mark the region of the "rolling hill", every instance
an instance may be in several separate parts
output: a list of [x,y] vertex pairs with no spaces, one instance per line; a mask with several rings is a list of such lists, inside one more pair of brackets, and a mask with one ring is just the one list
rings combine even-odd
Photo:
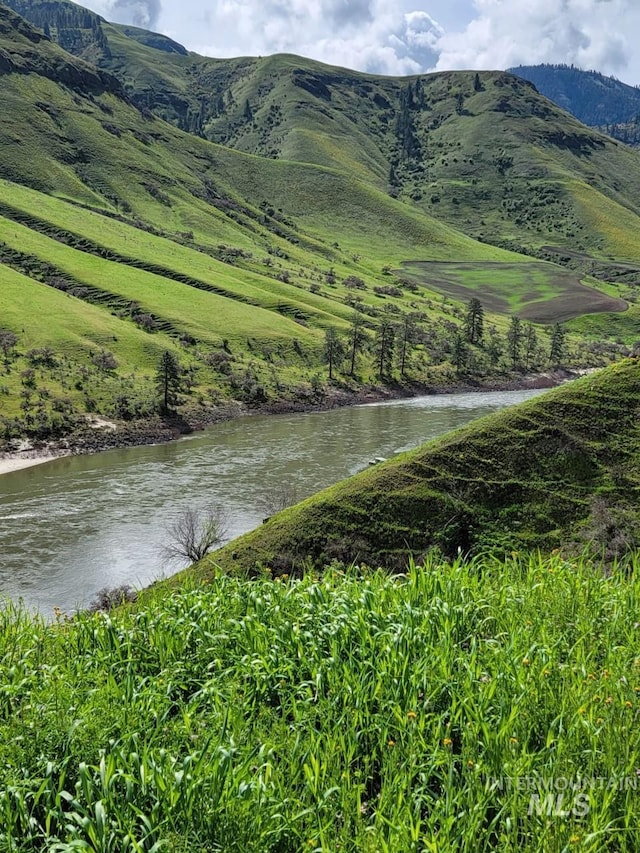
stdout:
[[[590,254],[634,258],[632,244],[605,230],[589,217],[589,210],[613,204],[636,214],[640,183],[637,154],[572,120],[521,79],[502,72],[449,72],[402,79],[363,74],[289,55],[221,60],[198,56],[162,36],[110,23],[65,0],[11,0],[9,5],[49,32],[61,45],[116,75],[134,103],[184,129],[229,147],[263,157],[310,163],[337,169],[399,197],[476,238],[513,243],[537,252],[547,245],[584,249]],[[638,90],[599,76],[575,72],[594,86],[617,92],[625,118],[631,118],[638,98]],[[624,118],[619,105],[599,114],[597,124]]]
[[629,360],[551,391],[528,402],[484,418],[354,476],[273,517],[262,526],[212,554],[188,571],[205,578],[222,571],[254,573],[262,565],[276,574],[293,573],[337,559],[347,564],[353,561],[402,570],[411,555],[418,559],[434,548],[450,556],[461,553],[506,553],[563,547],[580,551],[588,547],[611,560],[637,546],[640,532],[636,501],[640,488],[640,449],[637,416],[640,403],[640,371],[637,361]]
[[[484,300],[494,336],[504,335],[513,312],[540,324],[536,356],[521,366],[548,365],[548,325],[567,320],[572,350],[590,339],[613,338],[606,353],[634,342],[639,331],[634,286],[640,279],[640,253],[637,248],[640,160],[633,152],[571,120],[521,80],[501,72],[439,74],[401,80],[364,75],[289,56],[231,60],[200,58],[161,36],[114,25],[64,0],[12,4],[43,28],[39,29],[0,5],[0,103],[5,117],[0,130],[0,262],[8,285],[0,292],[1,327],[18,338],[17,345],[6,346],[2,394],[5,438],[66,432],[81,412],[136,417],[154,412],[154,372],[160,353],[169,350],[185,367],[185,395],[203,415],[230,397],[252,405],[271,400],[323,399],[323,343],[328,328],[347,338],[357,311],[370,342],[362,344],[357,371],[341,370],[340,385],[347,390],[400,378],[396,366],[378,377],[375,338],[382,324],[415,329],[410,380],[423,386],[457,381],[462,367],[451,369],[454,336],[462,334],[465,303],[473,297]],[[52,316],[62,317],[70,300],[83,319],[83,336],[42,321],[45,302]],[[481,347],[464,356],[477,373],[509,369],[504,344],[493,365]],[[590,360],[582,348],[573,359]]]

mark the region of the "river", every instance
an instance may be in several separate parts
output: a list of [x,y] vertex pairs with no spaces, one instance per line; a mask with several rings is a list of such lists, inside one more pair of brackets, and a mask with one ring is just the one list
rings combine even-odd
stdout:
[[99,589],[126,583],[141,587],[181,567],[163,568],[160,554],[168,526],[182,509],[216,503],[226,508],[229,537],[235,537],[259,525],[265,514],[260,498],[283,483],[293,484],[300,499],[367,467],[370,459],[391,456],[482,416],[541,393],[537,391],[509,391],[430,396],[303,414],[242,417],[168,444],[114,450],[88,456],[68,457],[0,476],[0,597],[17,601],[49,618],[56,606],[67,612],[87,605]]

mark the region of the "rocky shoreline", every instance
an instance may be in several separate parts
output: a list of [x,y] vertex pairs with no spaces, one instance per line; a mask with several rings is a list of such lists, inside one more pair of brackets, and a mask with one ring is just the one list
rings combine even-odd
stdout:
[[283,414],[324,411],[341,407],[409,398],[419,395],[522,390],[551,388],[577,377],[582,371],[559,370],[541,374],[473,382],[468,381],[442,387],[436,387],[417,384],[367,388],[354,392],[338,389],[322,394],[311,394],[303,399],[271,401],[254,408],[234,400],[212,408],[188,410],[179,416],[167,418],[158,417],[132,422],[117,422],[101,418],[88,419],[78,430],[63,438],[39,443],[23,441],[18,449],[0,451],[0,475],[71,455],[92,454],[107,450],[168,442],[195,431],[199,431],[218,423],[244,416],[271,414]]

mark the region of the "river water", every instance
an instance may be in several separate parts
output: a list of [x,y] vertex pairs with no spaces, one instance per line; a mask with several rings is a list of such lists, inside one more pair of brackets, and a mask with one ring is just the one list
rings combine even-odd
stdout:
[[0,476],[0,597],[16,600],[50,618],[55,605],[68,612],[88,604],[99,589],[126,583],[140,587],[181,567],[163,567],[160,550],[167,537],[167,528],[182,509],[215,503],[224,507],[229,520],[228,532],[231,539],[259,525],[266,514],[260,498],[285,482],[294,486],[300,499],[365,468],[374,457],[388,457],[482,416],[541,393],[537,391],[514,391],[431,396],[303,414],[246,417],[223,423],[173,443],[108,451],[90,456],[69,457]]

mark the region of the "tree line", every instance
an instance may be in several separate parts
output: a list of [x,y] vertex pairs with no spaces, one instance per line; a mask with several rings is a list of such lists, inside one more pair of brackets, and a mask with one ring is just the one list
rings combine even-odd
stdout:
[[[473,350],[482,352],[492,370],[498,369],[504,359],[512,370],[529,369],[541,365],[561,367],[567,356],[566,330],[559,322],[553,326],[548,342],[542,341],[539,332],[532,323],[524,321],[516,315],[512,316],[506,334],[502,336],[493,325],[487,331],[482,303],[473,297],[467,304],[461,325],[451,324],[448,358],[458,374],[473,373]],[[367,353],[372,358],[377,377],[381,380],[389,380],[396,369],[402,379],[406,378],[411,366],[412,355],[419,344],[428,353],[429,339],[421,322],[424,316],[418,312],[405,314],[399,321],[388,318],[383,319],[372,333],[367,329],[363,315],[355,310],[346,333],[341,333],[334,326],[326,329],[323,350],[323,362],[328,366],[328,377],[331,382],[339,372],[349,377],[355,377],[358,360]]]

